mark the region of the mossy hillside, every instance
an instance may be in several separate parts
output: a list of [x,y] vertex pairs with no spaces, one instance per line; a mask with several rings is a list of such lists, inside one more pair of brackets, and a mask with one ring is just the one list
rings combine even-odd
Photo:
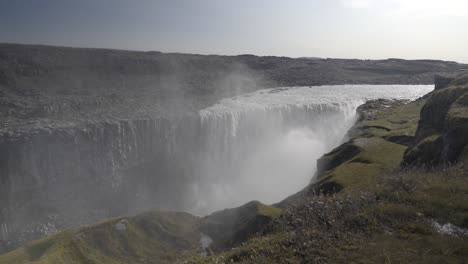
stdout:
[[64,231],[44,239],[32,242],[21,248],[9,253],[0,256],[0,264],[26,263],[43,264],[60,264],[64,263],[77,264],[101,264],[146,263],[174,263],[187,256],[198,255],[202,250],[200,243],[201,232],[209,235],[214,241],[209,251],[218,250],[240,244],[256,233],[261,231],[269,222],[282,214],[283,210],[254,201],[237,208],[223,210],[203,218],[198,218],[187,213],[169,212],[150,212],[138,215],[130,218],[126,217],[113,218],[93,225]]
[[266,205],[259,202],[257,202],[256,205],[256,212],[258,215],[268,217],[273,219],[280,216],[284,211],[283,209],[272,206]]
[[395,172],[378,175],[373,184],[360,189],[349,188],[335,194],[309,196],[301,205],[290,208],[282,215],[271,222],[263,232],[235,248],[207,257],[191,257],[185,260],[189,263],[361,263],[465,263],[468,259],[468,237],[458,234],[443,234],[435,227],[434,223],[446,224],[451,223],[463,228],[468,228],[468,210],[466,202],[468,198],[468,179],[458,166],[442,171],[413,170],[404,172]]
[[369,114],[363,114],[363,116],[348,134],[351,139],[331,152],[323,156],[318,162],[317,182],[313,184],[310,189],[314,192],[319,191],[329,192],[332,191],[338,191],[344,188],[361,188],[372,184],[377,175],[391,171],[398,168],[408,144],[413,140],[417,129],[419,118],[419,113],[425,102],[424,98],[410,103],[377,101],[379,110]]
[[0,256],[0,263],[4,264],[23,263],[48,264],[63,263],[77,264],[88,263],[112,264],[135,263],[171,263],[177,260],[183,252],[192,252],[198,249],[199,234],[197,229],[199,224],[199,219],[186,213],[150,212],[131,218],[114,218],[91,226],[67,230],[41,240],[32,242],[17,250]]
[[355,128],[351,131],[351,136],[360,137],[384,137],[389,138],[393,136],[407,136],[411,137],[415,135],[417,128],[421,109],[427,101],[423,99],[418,100],[410,103],[394,102],[379,111],[372,117],[357,124]]

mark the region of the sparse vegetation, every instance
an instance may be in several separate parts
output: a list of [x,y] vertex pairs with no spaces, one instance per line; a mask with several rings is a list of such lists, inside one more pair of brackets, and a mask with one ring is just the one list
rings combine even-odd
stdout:
[[468,240],[466,236],[451,235],[442,233],[434,227],[434,223],[451,223],[466,229],[468,217],[468,178],[458,166],[442,170],[427,171],[421,169],[406,171],[398,171],[381,175],[376,178],[376,183],[360,190],[350,189],[331,195],[312,195],[307,197],[301,205],[288,209],[286,213],[275,220],[264,229],[264,233],[231,250],[214,256],[190,258],[188,263],[376,263],[462,263],[468,259]]

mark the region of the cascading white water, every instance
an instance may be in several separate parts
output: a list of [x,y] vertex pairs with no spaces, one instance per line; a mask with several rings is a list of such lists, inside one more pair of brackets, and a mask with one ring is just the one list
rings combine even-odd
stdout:
[[221,100],[216,104],[199,112],[201,121],[200,134],[200,142],[190,158],[195,179],[191,185],[191,193],[193,200],[190,211],[197,214],[203,214],[225,208],[237,206],[252,200],[258,200],[265,203],[274,203],[300,190],[310,182],[316,169],[316,160],[324,154],[340,144],[349,129],[356,121],[356,108],[367,100],[378,99],[415,99],[433,90],[433,85],[342,85],[338,86],[297,87],[266,89],[232,98]]
[[16,244],[68,227],[79,225],[116,215],[133,214],[152,209],[181,210],[203,215],[220,209],[239,206],[254,199],[266,203],[275,203],[303,188],[312,180],[318,158],[339,144],[356,119],[355,110],[361,104],[370,99],[386,98],[393,99],[414,99],[432,90],[434,86],[356,85],[299,87],[269,89],[222,100],[212,106],[193,114],[171,118],[162,117],[115,120],[66,125],[51,129],[48,125],[32,133],[8,135],[3,137],[0,147],[6,150],[0,153],[0,181],[0,239]]

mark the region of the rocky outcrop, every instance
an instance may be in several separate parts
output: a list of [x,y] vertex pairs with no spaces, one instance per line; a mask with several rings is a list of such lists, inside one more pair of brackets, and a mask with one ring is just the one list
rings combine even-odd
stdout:
[[259,232],[271,221],[282,214],[283,210],[281,209],[266,205],[256,201],[252,201],[238,208],[228,209],[216,212],[202,219],[200,230],[211,237],[215,241],[211,247],[216,251],[225,250],[239,245],[258,232]]
[[415,140],[405,153],[405,156],[402,164],[405,166],[433,166],[456,163],[465,159],[466,147],[468,143],[468,102],[468,74],[458,76],[454,79],[444,88],[440,88],[432,93],[421,111],[419,124]]
[[458,74],[436,74],[434,77],[435,90],[438,90],[446,88],[456,79],[457,75]]

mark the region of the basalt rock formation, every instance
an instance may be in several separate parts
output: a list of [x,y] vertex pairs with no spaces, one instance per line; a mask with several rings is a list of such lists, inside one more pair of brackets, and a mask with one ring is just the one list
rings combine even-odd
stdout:
[[430,96],[421,111],[421,115],[415,140],[405,154],[403,165],[407,166],[411,165],[416,166],[434,166],[451,164],[466,161],[468,150],[467,146],[468,142],[468,75],[464,74],[456,77],[452,76],[445,77],[445,85],[439,85],[436,90]]

